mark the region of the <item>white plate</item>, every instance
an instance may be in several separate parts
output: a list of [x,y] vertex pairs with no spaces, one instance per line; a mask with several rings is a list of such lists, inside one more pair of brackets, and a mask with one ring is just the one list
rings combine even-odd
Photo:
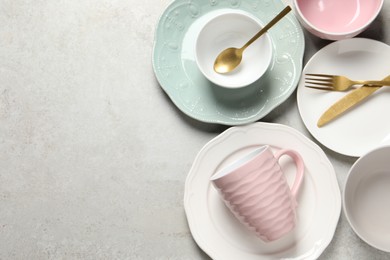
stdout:
[[[185,189],[184,204],[190,229],[197,244],[211,257],[216,260],[235,260],[239,259],[254,260],[277,258],[300,259],[316,259],[332,240],[341,210],[341,196],[333,167],[323,151],[315,144],[295,129],[283,125],[267,123],[254,123],[250,125],[230,128],[206,144],[196,157],[186,181]],[[296,149],[302,156],[305,163],[305,177],[298,197],[297,218],[297,225],[292,233],[281,239],[270,243],[265,243],[244,228],[225,206],[209,180],[216,171],[251,149],[268,143],[275,150],[283,148]],[[295,165],[288,157],[281,161],[282,168],[291,184],[295,175]]]
[[390,87],[384,87],[373,94],[360,104],[348,111],[338,118],[321,128],[317,127],[317,122],[323,112],[327,110],[330,106],[349,92],[324,91],[304,87],[304,82],[303,78],[306,73],[317,73],[343,75],[357,80],[374,79],[381,79],[390,74],[390,46],[378,41],[360,38],[353,38],[332,43],[320,50],[309,60],[304,69],[297,93],[298,107],[303,121],[309,131],[317,140],[330,149],[342,154],[350,156],[359,156],[379,145],[384,138],[390,133],[390,122],[389,118],[390,104]]

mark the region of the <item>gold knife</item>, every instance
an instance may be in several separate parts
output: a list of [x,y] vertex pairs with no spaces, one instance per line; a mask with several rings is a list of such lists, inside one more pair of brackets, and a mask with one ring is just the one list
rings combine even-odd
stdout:
[[[339,100],[324,112],[317,122],[317,126],[320,127],[324,125],[342,114],[346,111],[362,101],[363,100],[382,87],[382,86],[378,85],[370,86],[365,85],[354,90]],[[383,79],[386,80],[390,80],[390,75]]]

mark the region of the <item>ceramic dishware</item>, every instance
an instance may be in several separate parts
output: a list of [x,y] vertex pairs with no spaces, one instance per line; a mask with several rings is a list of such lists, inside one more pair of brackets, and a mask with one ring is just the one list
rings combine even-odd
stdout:
[[227,88],[239,88],[247,86],[256,81],[266,72],[271,62],[273,50],[270,38],[267,33],[247,47],[243,55],[242,61],[239,67],[229,73],[221,74],[214,70],[214,63],[217,56],[224,50],[233,46],[242,46],[264,26],[258,20],[248,13],[236,12],[232,10],[226,13],[223,13],[212,18],[204,25],[197,38],[196,45],[196,61],[199,69],[206,78],[215,84]]
[[353,37],[357,35],[367,28],[374,20],[378,15],[383,5],[384,0],[294,0],[294,4],[298,18],[304,27],[313,34],[321,38],[331,40],[339,40]]
[[[273,48],[273,57],[271,65],[261,80],[254,83],[243,89],[229,89],[216,86],[205,77],[198,68],[195,57],[195,48],[197,35],[206,23],[215,16],[232,11],[237,12],[248,13],[264,24],[274,17],[286,5],[281,1],[275,1],[271,4],[267,1],[259,1],[254,4],[253,0],[227,1],[212,1],[204,0],[198,1],[176,0],[171,2],[160,16],[155,30],[152,63],[157,81],[174,105],[185,115],[202,122],[227,125],[242,125],[257,121],[265,116],[282,103],[294,92],[300,77],[305,46],[304,36],[302,28],[295,16],[291,12],[267,33],[272,40]],[[286,31],[293,32],[286,35]],[[251,92],[249,95],[242,92]]]
[[389,204],[390,192],[390,144],[388,144],[374,149],[368,152],[357,160],[349,171],[344,189],[343,198],[343,209],[346,217],[352,228],[361,239],[372,246],[383,251],[390,252],[390,208]]
[[[217,172],[211,177],[211,181],[220,193],[224,201],[228,207],[233,213],[248,229],[252,230],[263,240],[267,242],[276,240],[282,237],[294,228],[296,219],[295,213],[295,209],[297,205],[296,198],[303,179],[304,169],[304,164],[300,155],[296,152],[292,150],[280,150],[274,155],[269,146],[265,145],[258,148],[245,155],[226,167]],[[295,180],[290,189],[285,176],[278,162],[282,155],[289,155],[294,161],[297,168]]]
[[[316,260],[331,242],[338,223],[341,209],[341,195],[334,168],[322,148],[299,131],[289,126],[272,123],[257,122],[241,126],[231,127],[207,143],[198,153],[186,178],[184,193],[184,207],[191,234],[199,247],[213,260],[235,260],[239,259],[252,260],[287,259],[295,259]],[[297,220],[295,228],[284,237],[270,243],[264,242],[253,232],[243,226],[226,206],[221,197],[210,181],[211,176],[261,145],[269,145],[274,153],[282,149],[293,149],[301,155],[305,163],[305,173],[304,180],[301,185],[298,197],[299,206],[296,208]],[[287,156],[282,156],[279,162],[290,185],[294,181],[296,170],[294,162]]]
[[[344,97],[346,93],[338,91],[321,91],[306,87],[302,77],[297,89],[297,102],[300,115],[304,124],[311,134],[321,143],[328,148],[338,153],[350,156],[359,157],[380,144],[383,139],[390,131],[390,121],[383,111],[390,111],[389,97],[390,87],[382,87],[369,95],[365,100],[344,113],[325,127],[317,127],[318,120],[328,108]],[[390,46],[382,42],[370,39],[360,38],[352,38],[333,42],[323,48],[313,55],[304,68],[303,73],[319,73],[344,75],[352,79],[383,79],[389,74],[390,62]]]

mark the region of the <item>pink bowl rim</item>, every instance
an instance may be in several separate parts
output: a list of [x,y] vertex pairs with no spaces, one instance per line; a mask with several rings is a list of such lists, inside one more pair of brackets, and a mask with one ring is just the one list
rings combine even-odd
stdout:
[[316,31],[326,35],[335,36],[352,35],[358,33],[363,30],[375,20],[379,14],[383,6],[384,2],[384,0],[378,0],[381,2],[380,3],[376,11],[368,21],[362,26],[361,26],[357,29],[351,31],[347,31],[338,33],[329,31],[323,30],[315,26],[308,20],[306,18],[301,11],[299,6],[297,2],[301,0],[293,0],[294,2],[294,6],[296,11],[299,15],[301,19],[303,19],[305,23],[307,23],[310,27]]

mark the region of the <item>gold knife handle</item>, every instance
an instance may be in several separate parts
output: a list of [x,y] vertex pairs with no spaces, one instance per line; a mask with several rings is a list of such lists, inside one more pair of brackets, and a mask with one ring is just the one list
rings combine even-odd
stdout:
[[362,84],[360,85],[373,85],[386,86],[390,86],[390,80],[375,81],[371,81],[372,80],[368,81],[353,81],[354,84],[358,85]]

